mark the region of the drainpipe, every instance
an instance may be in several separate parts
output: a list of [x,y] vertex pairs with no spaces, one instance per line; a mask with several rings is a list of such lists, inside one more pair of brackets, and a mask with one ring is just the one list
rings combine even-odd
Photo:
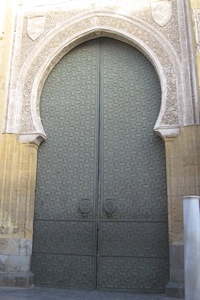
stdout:
[[200,300],[200,196],[184,196],[183,199],[184,221],[184,263],[185,285],[185,300]]

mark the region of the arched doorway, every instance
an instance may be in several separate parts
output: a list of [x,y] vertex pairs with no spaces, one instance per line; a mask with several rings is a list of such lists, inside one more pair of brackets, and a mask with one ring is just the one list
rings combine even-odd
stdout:
[[74,49],[61,60],[52,71],[46,81],[41,98],[41,116],[48,139],[40,147],[38,155],[38,167],[36,193],[32,266],[36,284],[77,288],[153,291],[163,291],[168,280],[168,244],[166,182],[164,144],[152,131],[159,112],[161,95],[159,80],[153,67],[143,54],[127,44],[108,38],[100,38],[82,44]]

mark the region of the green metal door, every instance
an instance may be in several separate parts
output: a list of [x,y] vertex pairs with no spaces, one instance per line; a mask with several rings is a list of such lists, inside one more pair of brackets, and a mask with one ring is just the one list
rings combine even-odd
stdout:
[[159,81],[154,69],[148,60],[139,51],[124,43],[107,38],[100,38],[83,44],[74,49],[61,60],[52,71],[46,81],[41,98],[41,116],[48,138],[40,147],[38,155],[38,162],[32,264],[32,270],[35,276],[35,284],[76,288],[151,291],[163,291],[168,278],[168,248],[166,186],[164,145],[160,139],[153,134],[153,127],[159,112],[161,94]]

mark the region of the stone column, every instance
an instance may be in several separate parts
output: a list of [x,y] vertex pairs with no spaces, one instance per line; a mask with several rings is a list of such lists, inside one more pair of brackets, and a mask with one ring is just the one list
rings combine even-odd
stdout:
[[184,262],[185,284],[185,300],[199,300],[200,294],[200,197],[196,196],[185,196],[183,198],[184,220]]

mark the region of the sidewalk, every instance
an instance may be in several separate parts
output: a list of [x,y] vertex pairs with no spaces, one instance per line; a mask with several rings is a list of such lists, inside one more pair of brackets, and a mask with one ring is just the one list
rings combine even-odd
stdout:
[[67,299],[74,300],[174,300],[171,298],[167,298],[162,294],[142,294],[126,292],[120,292],[98,291],[72,290],[60,289],[56,288],[36,287],[32,287],[27,289],[19,288],[0,288],[0,300],[63,300]]

